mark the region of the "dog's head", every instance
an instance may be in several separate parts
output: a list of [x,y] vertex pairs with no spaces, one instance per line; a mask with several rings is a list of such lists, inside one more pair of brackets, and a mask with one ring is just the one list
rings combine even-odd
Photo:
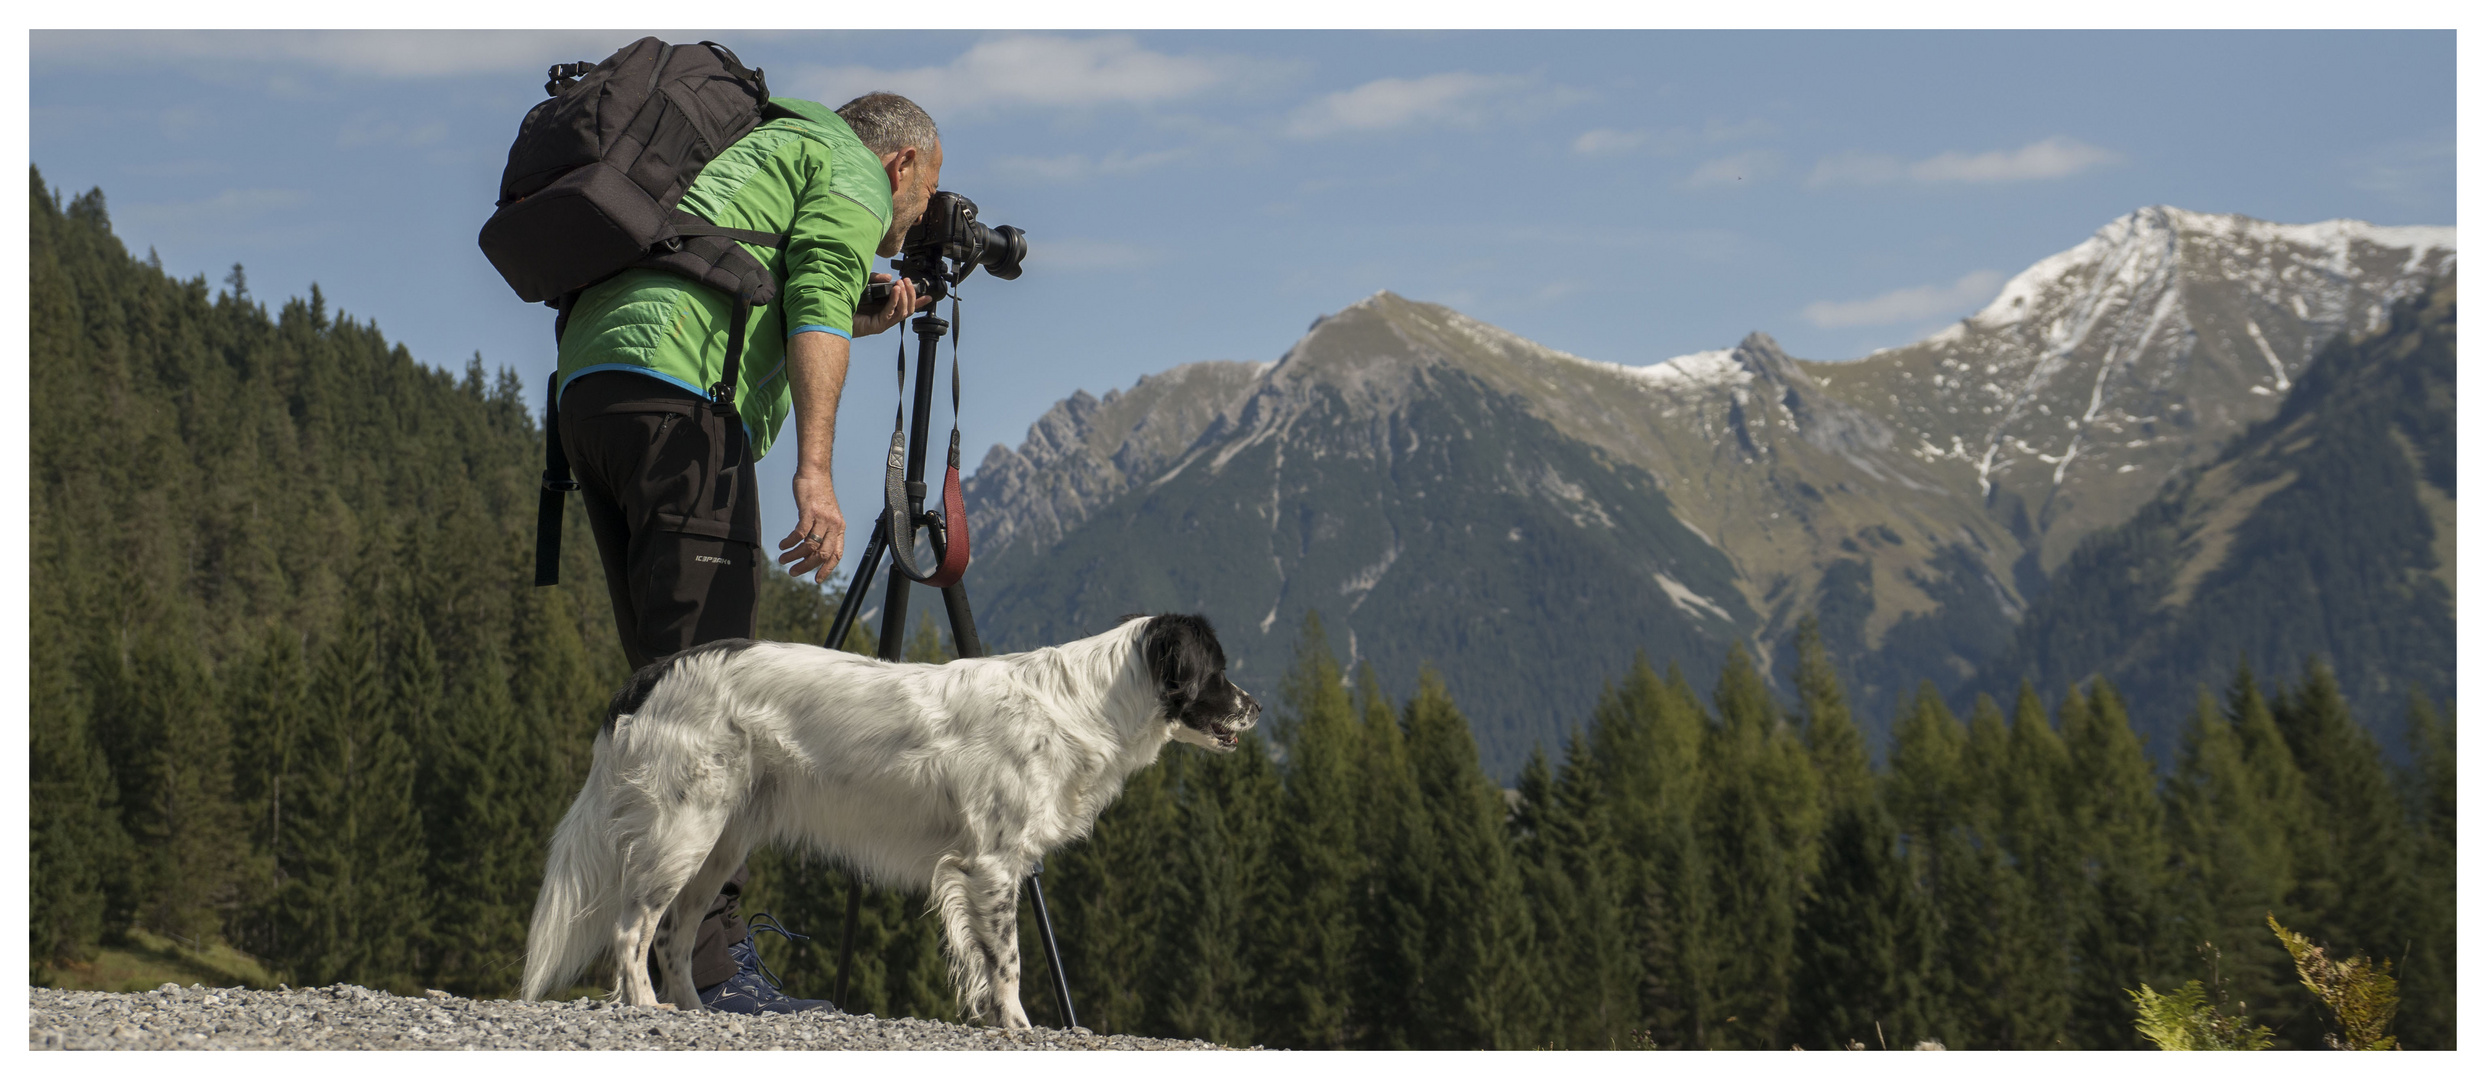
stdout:
[[1146,617],[1141,650],[1172,738],[1218,752],[1228,752],[1237,748],[1240,733],[1254,726],[1261,710],[1258,702],[1227,679],[1225,655],[1209,622],[1199,615],[1168,614]]

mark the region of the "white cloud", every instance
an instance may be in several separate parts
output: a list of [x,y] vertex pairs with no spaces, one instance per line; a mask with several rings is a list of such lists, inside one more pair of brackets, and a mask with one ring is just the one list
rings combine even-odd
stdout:
[[[524,31],[400,30],[37,31],[31,34],[30,55],[36,65],[52,62],[86,66],[119,66],[169,63],[238,65],[289,62],[365,77],[415,78],[541,70],[559,62],[602,59],[649,31],[528,30]],[[653,32],[668,41],[696,41],[716,34],[691,31]]]
[[1621,130],[1604,128],[1591,130],[1579,135],[1572,145],[1573,151],[1579,154],[1591,155],[1620,152],[1636,149],[1645,145],[1652,136],[1649,132],[1641,129],[1633,130]]
[[1197,151],[1191,147],[1139,153],[1114,151],[1098,158],[1079,153],[1042,157],[1016,156],[999,158],[991,167],[991,172],[1014,179],[1034,179],[1065,183],[1082,181],[1100,175],[1123,175],[1140,172],[1196,156]]
[[1684,188],[1695,188],[1745,186],[1773,174],[1782,164],[1782,155],[1774,150],[1757,149],[1707,161],[1699,165],[1680,183]]
[[2400,204],[2415,205],[2442,202],[2451,209],[2455,187],[2456,160],[2454,135],[2450,130],[2425,139],[2403,140],[2385,144],[2346,162],[2352,187],[2378,194]]
[[1904,166],[1901,160],[1889,155],[1846,153],[1819,160],[1806,183],[1813,188],[1849,184],[1881,184],[1903,178]]
[[1572,144],[1573,152],[1584,155],[1612,154],[1642,150],[1661,156],[1679,154],[1700,146],[1759,139],[1778,134],[1780,130],[1770,121],[1754,117],[1736,122],[1711,117],[1702,127],[1674,126],[1661,129],[1595,129],[1579,135]]
[[1871,298],[1854,301],[1818,301],[1804,307],[1800,315],[1811,324],[1824,328],[1884,325],[1937,317],[1971,309],[1995,296],[2006,278],[1996,270],[1975,270],[1949,285],[1924,285],[1890,291]]
[[1930,158],[1909,163],[1891,155],[1856,153],[1839,154],[1818,161],[1808,180],[1809,187],[1882,184],[1908,179],[1918,183],[1994,183],[2061,178],[2125,160],[2122,154],[2063,136],[2055,136],[2012,150],[1996,150],[1973,154],[1952,150]]
[[1972,155],[1951,151],[1910,166],[1909,173],[1922,182],[2003,182],[2060,178],[2123,160],[2118,153],[2062,136],[2055,136],[2012,151],[1993,151]]
[[1023,35],[981,41],[947,64],[898,70],[856,66],[812,68],[790,83],[832,105],[873,90],[890,90],[916,99],[935,116],[943,109],[1014,105],[1065,107],[1154,104],[1188,98],[1214,87],[1250,82],[1271,75],[1284,66],[1237,57],[1194,54],[1177,56],[1148,50],[1126,35],[1087,38]]
[[1322,97],[1293,112],[1287,132],[1301,138],[1419,126],[1477,124],[1488,118],[1493,101],[1524,84],[1522,79],[1462,72],[1449,72],[1414,78],[1383,78]]

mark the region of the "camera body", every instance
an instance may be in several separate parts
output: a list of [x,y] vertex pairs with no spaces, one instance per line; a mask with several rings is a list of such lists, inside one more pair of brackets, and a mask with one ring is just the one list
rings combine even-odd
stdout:
[[[978,220],[978,206],[968,198],[950,191],[934,192],[922,218],[906,232],[898,257],[890,264],[897,277],[912,281],[917,293],[935,300],[947,297],[951,285],[960,282],[978,266],[985,267],[993,277],[1010,281],[1020,276],[1028,248],[1024,231],[1012,226],[987,227]],[[884,307],[892,295],[892,283],[878,283],[867,286],[857,309],[872,312]]]

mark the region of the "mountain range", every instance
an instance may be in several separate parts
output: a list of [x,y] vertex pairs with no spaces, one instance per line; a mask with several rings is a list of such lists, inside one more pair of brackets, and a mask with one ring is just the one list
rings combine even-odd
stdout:
[[[1794,626],[1812,615],[1870,725],[1925,679],[1952,694],[2038,674],[2048,695],[2076,675],[2026,660],[2018,634],[2088,539],[2121,526],[2222,462],[2234,439],[2287,408],[2322,349],[2382,334],[2392,313],[2454,274],[2454,229],[2334,221],[2298,226],[2149,206],[2015,276],[1981,311],[1919,342],[1843,363],[1793,359],[1763,332],[1733,346],[1636,368],[1564,354],[1445,308],[1382,292],[1321,319],[1279,361],[1187,363],[1097,398],[1081,391],[1048,411],[1015,449],[995,445],[967,483],[978,547],[973,586],[986,640],[1015,648],[1090,632],[1129,610],[1202,609],[1221,624],[1237,676],[1267,685],[1288,665],[1295,630],[1314,611],[1350,661],[1368,660],[1384,688],[1400,694],[1423,664],[1436,665],[1472,722],[1488,768],[1505,776],[1537,745],[1553,749],[1637,653],[1705,685],[1736,641],[1775,679],[1787,679]],[[2431,534],[2452,523],[2452,475],[2415,492]],[[2452,359],[2442,377],[2451,441]]]

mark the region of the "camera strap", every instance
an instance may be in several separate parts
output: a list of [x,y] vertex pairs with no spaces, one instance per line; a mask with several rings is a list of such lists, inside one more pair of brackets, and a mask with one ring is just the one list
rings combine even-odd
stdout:
[[[961,465],[961,427],[953,414],[941,510],[925,510],[926,484],[905,479],[907,451],[903,398],[906,388],[906,357],[901,336],[897,361],[899,398],[888,458],[885,491],[889,526],[888,549],[897,572],[909,579],[934,588],[944,588],[960,581],[970,561],[970,542],[962,496]],[[952,414],[961,407],[961,369],[956,352],[961,351],[961,300],[952,297],[951,322],[960,331],[951,358]],[[938,562],[924,573],[913,559],[916,528],[927,533]]]

